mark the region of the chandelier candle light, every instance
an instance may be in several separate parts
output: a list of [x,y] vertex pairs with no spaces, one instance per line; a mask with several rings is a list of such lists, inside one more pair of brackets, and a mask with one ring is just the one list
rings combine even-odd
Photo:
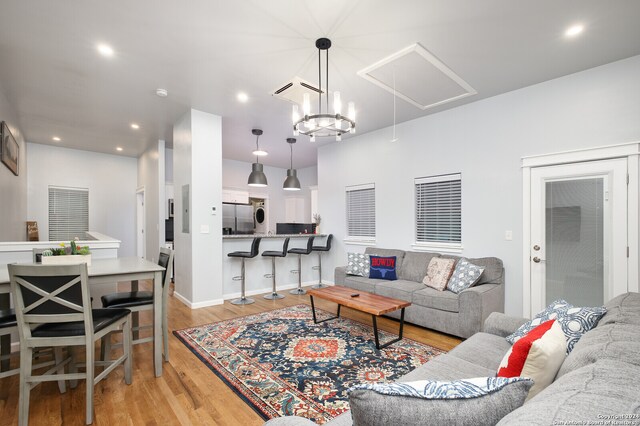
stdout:
[[297,171],[293,168],[292,151],[293,144],[297,143],[295,138],[287,138],[287,142],[290,146],[291,154],[291,165],[287,172],[287,177],[284,182],[283,187],[284,190],[293,191],[299,191],[301,188],[300,182],[297,176]]
[[[335,137],[336,141],[340,141],[343,133],[355,133],[355,107],[353,102],[348,102],[348,111],[346,116],[342,115],[342,105],[340,93],[337,91],[333,93],[333,106],[334,114],[329,114],[329,99],[328,52],[332,42],[327,38],[320,38],[316,40],[316,46],[318,50],[318,114],[312,114],[311,109],[309,93],[304,93],[303,97],[302,114],[301,118],[298,105],[293,105],[292,119],[294,136],[301,134],[309,136],[311,142],[315,142],[317,137]],[[322,51],[325,51],[325,62],[326,66],[325,81],[325,91],[322,90]],[[326,108],[323,113],[322,106],[323,92],[324,94]]]
[[252,164],[252,171],[248,179],[248,185],[255,187],[265,187],[268,185],[266,176],[263,170],[263,164],[259,164],[259,156],[267,155],[267,152],[260,150],[258,142],[259,136],[263,134],[263,131],[260,129],[252,129],[252,134],[256,136],[256,149],[253,153],[256,157],[256,162]]

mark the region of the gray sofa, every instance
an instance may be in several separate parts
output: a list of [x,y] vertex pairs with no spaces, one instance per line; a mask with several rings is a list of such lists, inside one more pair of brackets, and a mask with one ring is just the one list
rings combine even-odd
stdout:
[[[429,261],[434,257],[459,259],[460,257],[428,252],[418,252],[368,247],[365,251],[367,255],[396,256],[396,269],[398,280],[392,281],[350,275],[346,275],[346,267],[336,267],[335,272],[335,284],[411,302],[405,313],[405,321],[442,332],[465,338],[469,337],[481,330],[484,320],[493,312],[504,312],[504,268],[501,260],[495,257],[477,258],[468,258],[473,263],[486,269],[475,286],[456,294],[448,290],[440,291],[424,285],[422,281],[426,274]],[[397,310],[388,316],[399,318],[400,314]]]
[[[619,296],[604,305],[608,311],[595,328],[585,334],[566,358],[552,384],[523,405],[502,418],[498,424],[502,426],[518,426],[564,424],[639,424],[640,417],[640,293],[628,293]],[[516,330],[527,319],[509,317],[500,313],[493,313],[485,322],[484,331],[476,334],[459,345],[447,354],[439,356],[402,377],[401,382],[430,379],[437,380],[451,380],[476,377],[494,376],[503,357],[511,345],[503,338]],[[380,409],[380,413],[367,413],[372,420],[366,422],[367,426],[390,425],[395,423],[377,420],[390,417],[380,414],[386,410],[402,409],[404,397],[392,396]],[[314,422],[298,417],[282,417],[266,422],[270,426],[313,426]],[[349,411],[325,424],[329,426],[345,426],[353,424]],[[415,409],[415,422],[405,424],[429,424],[430,413]],[[349,397],[353,408],[357,400],[368,397],[365,390],[353,392]]]

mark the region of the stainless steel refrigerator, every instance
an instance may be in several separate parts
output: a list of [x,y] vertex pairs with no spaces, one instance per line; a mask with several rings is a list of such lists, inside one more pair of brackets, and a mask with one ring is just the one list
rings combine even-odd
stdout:
[[230,228],[232,234],[252,234],[254,231],[254,209],[252,205],[234,204],[223,203],[223,228]]

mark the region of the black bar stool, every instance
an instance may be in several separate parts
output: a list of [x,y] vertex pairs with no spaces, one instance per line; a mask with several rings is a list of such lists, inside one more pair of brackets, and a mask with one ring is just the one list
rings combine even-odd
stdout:
[[293,248],[288,250],[288,253],[294,254],[298,254],[298,269],[289,271],[292,273],[298,273],[298,287],[295,289],[290,291],[290,294],[298,295],[302,295],[306,294],[306,290],[302,289],[301,280],[301,256],[310,254],[312,251],[314,238],[312,235],[308,240],[306,249],[302,248]]
[[254,300],[245,296],[245,259],[249,258],[253,258],[258,255],[259,245],[262,238],[259,237],[254,238],[252,243],[250,252],[239,251],[228,253],[228,257],[234,257],[241,258],[241,275],[233,277],[233,280],[241,280],[241,296],[239,299],[235,299],[231,301],[232,304],[241,305],[250,304],[254,303]]
[[319,283],[314,285],[311,287],[315,289],[329,287],[322,283],[322,253],[330,251],[333,235],[329,234],[327,238],[326,242],[324,246],[312,246],[312,250],[318,252],[319,264],[318,266],[315,266],[311,269],[319,270]]
[[272,289],[272,293],[268,295],[262,296],[266,299],[272,300],[275,299],[281,299],[286,296],[276,293],[276,280],[275,257],[286,257],[290,238],[287,237],[284,241],[282,251],[263,251],[262,256],[272,257],[272,273],[263,275],[266,278],[272,278],[272,282],[273,284]]

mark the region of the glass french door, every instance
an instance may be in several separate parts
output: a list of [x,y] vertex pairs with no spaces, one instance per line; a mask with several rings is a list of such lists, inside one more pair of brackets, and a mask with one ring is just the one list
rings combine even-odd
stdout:
[[531,276],[531,313],[535,314],[556,299],[564,299],[577,306],[599,306],[616,295],[627,291],[627,159],[615,159],[554,166],[531,168],[531,244],[529,256]]

